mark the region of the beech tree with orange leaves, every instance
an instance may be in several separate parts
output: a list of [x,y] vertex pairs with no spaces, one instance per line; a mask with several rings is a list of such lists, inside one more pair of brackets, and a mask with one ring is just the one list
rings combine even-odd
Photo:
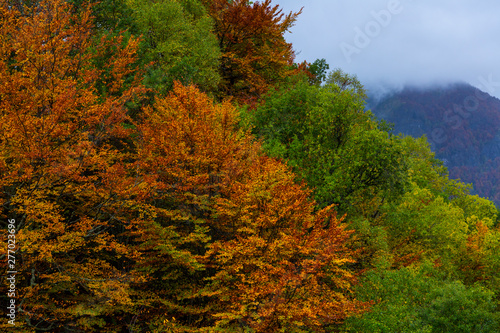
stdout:
[[220,89],[224,96],[234,96],[241,102],[251,102],[268,90],[269,87],[280,82],[294,71],[292,69],[294,54],[291,44],[286,42],[284,35],[293,25],[300,12],[296,13],[283,14],[278,5],[272,6],[270,0],[251,2],[245,0],[203,0],[215,22],[215,29],[222,54],[220,68],[222,79]]
[[[206,96],[193,87],[184,87],[177,84],[171,94],[146,111],[137,136],[138,170],[141,177],[148,177],[149,187],[152,191],[150,212],[156,215],[156,230],[147,236],[141,250],[148,254],[140,264],[153,278],[145,290],[158,300],[150,305],[150,313],[167,316],[160,328],[181,332],[197,329],[230,331],[250,329],[256,332],[324,331],[328,326],[341,322],[348,316],[363,311],[368,304],[356,301],[349,292],[355,278],[345,266],[352,261],[352,253],[345,245],[349,234],[329,206],[315,214],[309,191],[294,182],[294,176],[284,164],[262,155],[261,149],[248,134],[237,128],[237,116],[234,108],[228,103],[216,105]],[[173,251],[174,246],[183,249],[182,255]],[[145,321],[152,320],[145,314]]]
[[[17,234],[16,264],[18,269],[16,296],[18,329],[27,331],[112,331],[113,321],[134,309],[130,285],[141,280],[140,276],[133,274],[129,266],[136,254],[134,249],[126,246],[126,239],[121,236],[131,216],[127,212],[128,203],[122,199],[134,191],[134,179],[128,176],[126,150],[122,149],[129,134],[126,103],[133,100],[143,92],[134,68],[138,40],[133,38],[126,41],[121,37],[94,39],[91,12],[88,6],[75,15],[68,3],[60,0],[45,0],[21,11],[3,1],[0,6],[0,195],[2,225],[9,219],[15,219]],[[105,68],[97,66],[102,62],[107,63]],[[4,237],[7,228],[1,228]]]
[[230,330],[249,328],[257,332],[306,332],[312,330],[320,333],[332,325],[340,323],[348,316],[362,312],[367,305],[353,299],[349,289],[355,280],[353,274],[344,265],[354,262],[351,251],[345,245],[350,234],[330,206],[314,214],[314,202],[309,199],[311,193],[301,185],[294,183],[294,176],[286,166],[267,157],[260,157],[254,161],[248,170],[237,171],[238,175],[227,187],[223,187],[222,194],[217,200],[217,224],[223,226],[229,236],[212,243],[206,256],[215,262],[220,270],[211,278],[212,284],[209,288],[217,295],[219,307],[215,316],[218,320],[216,326]]

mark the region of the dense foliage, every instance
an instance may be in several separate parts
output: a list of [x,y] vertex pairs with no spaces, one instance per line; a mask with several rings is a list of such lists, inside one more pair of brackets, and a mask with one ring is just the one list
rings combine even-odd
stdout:
[[[431,151],[426,139],[394,135],[366,109],[364,88],[356,77],[330,68],[324,60],[293,65],[293,50],[283,37],[299,13],[284,14],[269,1],[189,0],[156,1],[106,0],[99,2],[45,0],[41,1],[3,1],[0,6],[0,232],[4,246],[0,254],[6,271],[15,269],[15,297],[10,296],[11,280],[2,279],[0,299],[4,309],[15,300],[15,329],[20,332],[497,332],[500,328],[500,230],[498,210],[491,201],[469,193],[469,187],[448,178],[447,170]],[[7,221],[15,221],[16,253],[8,252],[7,240],[13,238]],[[2,316],[0,328],[13,329],[14,319]]]

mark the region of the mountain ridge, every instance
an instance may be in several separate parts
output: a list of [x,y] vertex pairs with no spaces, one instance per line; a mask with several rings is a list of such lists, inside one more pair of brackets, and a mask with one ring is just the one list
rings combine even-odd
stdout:
[[372,111],[378,118],[394,124],[394,134],[400,133],[416,137],[426,136],[437,158],[441,159],[448,168],[451,178],[460,179],[467,183],[472,183],[475,193],[492,200],[500,207],[500,100],[464,82],[457,82],[450,85],[430,88],[413,86],[408,86],[399,91],[391,93],[381,98],[375,105],[371,99]]

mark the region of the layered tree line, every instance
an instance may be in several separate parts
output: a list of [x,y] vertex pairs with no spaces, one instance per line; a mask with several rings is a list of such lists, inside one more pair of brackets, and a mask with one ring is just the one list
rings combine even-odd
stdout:
[[[365,91],[356,77],[337,69],[330,72],[325,60],[296,64],[292,46],[283,39],[300,13],[284,13],[270,1],[220,0],[163,0],[43,1],[2,0],[0,7],[0,211],[2,268],[7,272],[8,221],[16,220],[16,312],[15,327],[2,315],[1,328],[24,332],[495,332],[500,329],[500,241],[499,212],[491,201],[469,194],[469,186],[449,179],[447,170],[433,155],[425,138],[392,136],[389,125],[379,121],[365,107]],[[3,272],[0,297],[3,309],[11,302],[6,276]]]

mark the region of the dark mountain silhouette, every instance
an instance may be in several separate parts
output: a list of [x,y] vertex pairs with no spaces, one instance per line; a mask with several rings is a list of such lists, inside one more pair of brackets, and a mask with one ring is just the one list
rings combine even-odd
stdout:
[[394,134],[402,133],[416,137],[426,135],[436,156],[443,161],[448,168],[451,178],[460,179],[464,182],[473,184],[474,192],[493,201],[500,207],[500,100],[468,84],[458,83],[444,87],[436,87],[424,89],[418,88],[406,88],[399,92],[388,95],[372,106],[373,113],[378,117],[394,124]]

